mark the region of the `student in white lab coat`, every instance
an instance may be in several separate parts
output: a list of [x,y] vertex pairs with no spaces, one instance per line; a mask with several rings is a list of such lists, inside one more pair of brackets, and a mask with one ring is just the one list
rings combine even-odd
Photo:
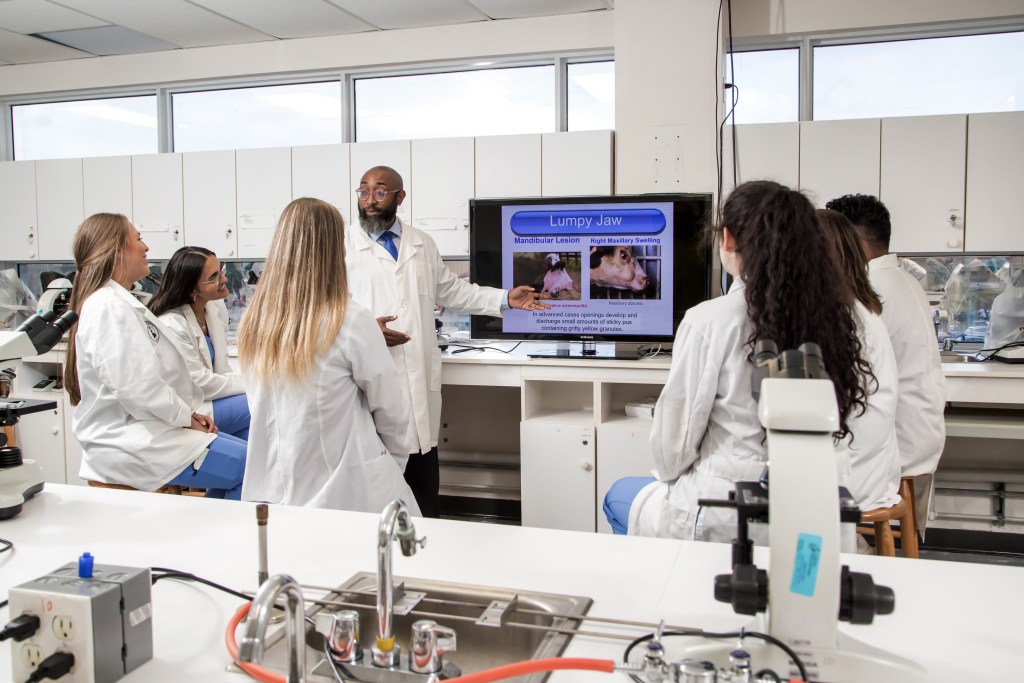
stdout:
[[281,215],[260,282],[243,318],[238,333],[239,354],[252,412],[248,459],[242,496],[246,500],[379,513],[388,502],[400,497],[416,515],[420,511],[402,473],[410,448],[410,408],[404,387],[373,316],[349,296],[345,265],[344,222],[336,207],[317,199],[303,198],[291,202]]
[[227,353],[228,313],[223,301],[228,294],[227,281],[216,255],[204,247],[187,246],[179,249],[172,256],[161,278],[158,290],[149,304],[149,308],[167,326],[186,361],[194,381],[204,392],[204,413],[211,413],[219,431],[247,440],[250,423],[250,413],[241,376],[230,369]]
[[192,380],[184,359],[163,324],[128,291],[133,283],[149,274],[146,243],[124,215],[99,213],[86,219],[76,232],[73,249],[77,270],[70,305],[81,317],[70,332],[64,385],[75,407],[71,426],[83,449],[81,478],[153,491],[167,484],[206,488],[208,496],[238,499],[245,465],[245,441],[218,432],[211,418],[198,412],[203,402],[203,392]]
[[945,428],[944,413],[946,394],[932,312],[921,284],[900,265],[897,255],[889,252],[891,229],[890,215],[884,204],[875,197],[866,195],[846,195],[827,203],[826,207],[844,214],[857,230],[862,248],[869,263],[869,277],[883,304],[881,317],[888,331],[896,358],[899,390],[896,411],[896,428],[901,460],[902,477],[914,477],[916,522],[922,532],[926,525],[933,476],[945,445]]
[[[751,347],[756,340],[774,340],[780,349],[792,349],[809,340],[820,344],[825,366],[835,386],[839,410],[839,439],[860,438],[857,421],[876,395],[877,382],[859,338],[854,296],[838,268],[832,248],[818,226],[813,206],[802,194],[770,181],[744,183],[726,201],[717,233],[723,266],[736,279],[728,294],[690,308],[676,332],[670,375],[656,406],[650,441],[658,479],[640,490],[628,511],[628,534],[726,542],[735,538],[736,523],[734,511],[698,506],[699,497],[726,499],[737,481],[757,481],[766,463],[765,437],[751,390]],[[620,486],[628,488],[635,479],[618,481],[606,498],[606,511],[614,528],[626,527]],[[842,447],[836,449],[840,484],[849,484],[849,461]],[[750,530],[756,541],[764,542],[764,531],[757,526]]]
[[441,354],[436,342],[433,307],[440,305],[457,312],[497,316],[508,308],[542,310],[550,307],[537,299],[551,296],[536,294],[530,286],[520,286],[508,291],[471,284],[455,275],[443,262],[436,244],[428,234],[402,222],[396,214],[406,195],[402,178],[394,169],[382,166],[370,169],[363,175],[356,191],[361,228],[346,231],[346,265],[353,299],[368,308],[377,321],[397,367],[413,408],[412,448],[405,474],[425,517],[438,517],[439,480],[438,445],[441,405]]

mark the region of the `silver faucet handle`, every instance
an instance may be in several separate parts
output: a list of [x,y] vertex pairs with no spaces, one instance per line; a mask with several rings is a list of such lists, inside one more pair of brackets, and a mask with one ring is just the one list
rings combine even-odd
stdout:
[[417,547],[424,548],[426,544],[426,537],[415,538],[415,528],[410,525],[407,529],[399,528],[396,533],[403,556],[413,556],[416,552]]
[[317,615],[316,624],[316,630],[326,637],[332,657],[336,662],[356,662],[363,656],[359,640],[359,614],[354,610],[343,610],[335,613],[322,612]]
[[456,635],[454,630],[438,625],[434,620],[421,620],[413,623],[410,647],[409,662],[410,670],[417,673],[428,674],[439,672],[443,666],[442,653],[456,649]]

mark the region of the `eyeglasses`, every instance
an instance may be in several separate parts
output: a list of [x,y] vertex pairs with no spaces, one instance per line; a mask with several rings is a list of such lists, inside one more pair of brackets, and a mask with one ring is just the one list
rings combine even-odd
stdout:
[[209,278],[203,280],[198,284],[219,284],[221,278],[227,279],[223,270],[218,270],[212,274]]
[[403,190],[397,189],[393,190],[375,189],[372,190],[364,188],[359,188],[355,190],[356,196],[361,200],[367,199],[371,193],[378,200],[382,200],[386,198],[388,194],[399,192]]

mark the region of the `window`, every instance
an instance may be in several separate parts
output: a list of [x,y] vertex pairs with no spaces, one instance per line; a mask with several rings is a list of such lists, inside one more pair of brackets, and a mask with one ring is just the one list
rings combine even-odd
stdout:
[[403,139],[555,132],[554,65],[541,66],[478,70],[431,74],[357,79],[355,83],[355,134],[358,142]]
[[177,93],[172,94],[172,108],[174,151],[181,152],[221,149],[236,149],[340,143],[342,127],[340,81]]
[[11,106],[15,159],[22,160],[87,157],[154,153],[158,151],[158,123],[156,95],[18,105]]
[[568,64],[567,87],[568,105],[568,131],[574,131],[614,129],[615,119],[615,72],[613,60],[600,62],[576,63]]
[[820,120],[1024,110],[1024,33],[1018,32],[844,45],[818,46],[813,49],[814,71],[814,92],[813,119]]
[[[737,103],[734,124],[751,123],[794,122],[799,120],[799,49],[788,49],[736,52],[726,55],[726,82],[737,85]],[[731,105],[732,90],[725,90],[725,114]],[[734,62],[735,76],[732,71]]]

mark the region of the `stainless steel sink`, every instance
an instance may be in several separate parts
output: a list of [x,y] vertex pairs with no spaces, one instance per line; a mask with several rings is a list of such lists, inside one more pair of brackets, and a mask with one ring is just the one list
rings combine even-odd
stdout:
[[976,357],[976,352],[963,352],[959,353],[953,352],[944,352],[940,352],[940,358],[942,363],[971,363],[984,362]]
[[[404,660],[408,652],[411,627],[416,620],[429,619],[456,631],[458,649],[445,655],[445,660],[467,674],[514,662],[559,656],[564,650],[573,635],[550,630],[575,630],[593,602],[587,597],[523,591],[400,577],[395,577],[394,584],[402,587],[405,594],[426,593],[407,614],[394,616],[394,632]],[[320,613],[354,609],[359,612],[361,643],[365,653],[359,665],[344,665],[345,679],[377,683],[425,682],[428,676],[404,671],[375,668],[370,662],[369,650],[377,630],[377,614],[375,604],[376,574],[361,571],[307,609],[306,614],[314,620]],[[307,664],[313,681],[335,681],[323,653],[324,638],[310,626],[307,632]],[[285,665],[285,642],[279,632],[268,638],[264,666],[281,672]],[[480,625],[481,618],[494,601],[514,603],[497,625]],[[521,683],[542,683],[548,674],[536,674],[515,679]]]

